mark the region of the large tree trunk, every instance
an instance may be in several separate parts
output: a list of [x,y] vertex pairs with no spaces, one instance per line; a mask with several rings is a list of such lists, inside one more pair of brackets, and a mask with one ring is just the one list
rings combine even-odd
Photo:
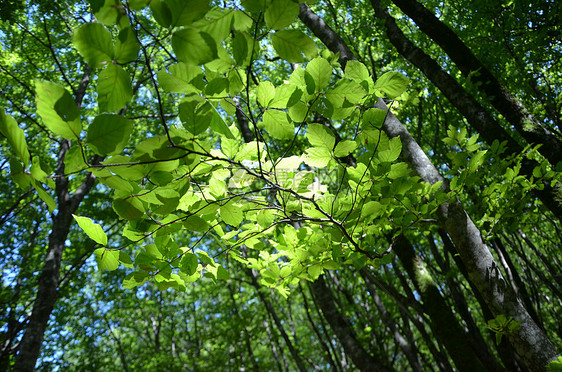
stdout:
[[415,0],[392,0],[395,4],[417,24],[419,28],[442,48],[465,76],[470,76],[473,81],[481,84],[477,87],[488,96],[492,105],[514,126],[522,137],[528,142],[535,145],[542,144],[538,151],[555,166],[562,158],[562,144],[558,138],[546,128],[528,111],[526,107],[513,96],[478,59],[472,52],[448,26],[443,23],[431,12]]
[[[371,0],[377,18],[384,20],[387,36],[398,52],[426,75],[429,79],[465,117],[472,127],[478,131],[483,139],[490,145],[496,140],[500,142],[506,141],[506,155],[519,155],[523,149],[497,121],[452,77],[441,68],[438,63],[407,39],[397,25],[395,21],[381,6],[379,0]],[[549,182],[544,181],[542,190],[535,190],[535,193],[545,206],[550,210],[562,221],[562,207],[557,201],[556,193]],[[525,157],[521,162],[521,173],[531,178],[534,169],[538,163]]]
[[[30,371],[34,370],[40,351],[48,321],[58,296],[58,290],[62,257],[71,224],[73,220],[72,214],[76,211],[83,199],[95,184],[95,176],[89,173],[72,196],[69,191],[68,179],[65,175],[64,158],[72,143],[65,139],[60,142],[55,180],[56,186],[57,213],[53,217],[52,230],[49,236],[48,247],[38,285],[38,289],[32,312],[20,345],[14,369],[16,371]],[[89,82],[90,71],[87,67],[78,89],[75,92],[75,102],[80,107],[82,99]]]
[[[548,363],[554,359],[558,353],[554,346],[545,334],[536,324],[517,298],[511,288],[507,287],[495,261],[488,248],[483,242],[479,231],[458,201],[453,201],[449,204],[444,204],[439,207],[439,222],[444,225],[454,242],[467,269],[470,278],[495,316],[502,314],[520,322],[520,326],[518,330],[509,336],[509,340],[531,370],[542,371]],[[431,184],[444,180],[427,156],[402,124],[393,114],[389,112],[383,125],[383,129],[390,138],[400,136],[403,147],[403,158],[416,173],[425,181]],[[330,39],[330,43],[339,40],[342,44],[336,49],[330,49],[335,52],[346,47],[342,40],[326,24],[322,24],[308,15],[311,11],[307,6],[301,4],[300,19],[318,36],[323,34],[333,34]],[[383,100],[379,99],[376,107],[380,109],[389,110]],[[373,0],[372,4],[379,14],[381,10],[379,1]],[[347,60],[342,60],[344,66]],[[354,55],[349,51],[348,56]]]

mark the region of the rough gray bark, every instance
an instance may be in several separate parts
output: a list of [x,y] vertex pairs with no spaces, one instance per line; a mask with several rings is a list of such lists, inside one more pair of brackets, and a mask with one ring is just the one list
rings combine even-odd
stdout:
[[339,62],[343,67],[348,60],[355,60],[355,57],[352,52],[342,38],[329,27],[322,18],[317,15],[311,10],[309,6],[304,3],[301,3],[299,17],[304,24],[334,53],[339,53]]
[[[72,196],[69,190],[69,179],[65,177],[64,164],[65,156],[70,147],[70,140],[63,139],[60,143],[60,147],[57,159],[57,165],[55,182],[56,186],[55,190],[57,205],[57,212],[52,218],[52,230],[49,236],[48,247],[44,260],[42,271],[38,283],[38,289],[32,312],[20,345],[14,369],[16,371],[30,371],[34,370],[40,351],[48,321],[58,296],[58,290],[60,275],[60,268],[65,244],[73,219],[72,214],[76,212],[81,202],[95,184],[95,176],[89,173]],[[79,107],[89,82],[89,69],[87,68],[78,88],[75,93],[75,101]]]
[[[549,362],[559,355],[554,346],[545,334],[537,325],[521,303],[511,288],[505,285],[505,280],[488,248],[483,242],[480,232],[458,201],[453,201],[449,204],[444,204],[439,207],[439,218],[455,244],[468,273],[469,278],[474,284],[490,309],[495,316],[502,314],[522,322],[517,333],[508,338],[530,370],[542,371]],[[388,113],[383,128],[389,137],[400,136],[403,146],[403,158],[416,172],[423,180],[432,184],[442,179],[440,174],[407,130],[392,113]],[[377,103],[376,108],[388,109],[382,100]]]
[[[495,316],[502,314],[521,322],[518,331],[509,336],[509,340],[531,371],[543,371],[548,363],[558,356],[558,352],[548,338],[536,324],[515,295],[510,287],[506,286],[502,275],[487,246],[483,243],[482,238],[478,229],[457,200],[450,203],[441,205],[438,212],[440,221],[452,238],[465,265],[470,279],[478,290]],[[423,180],[431,184],[444,179],[411,135],[397,118],[389,112],[383,125],[383,129],[390,138],[398,136],[402,139],[403,150],[402,157]],[[317,35],[322,35],[313,28],[323,28],[323,32],[329,34],[336,34],[324,23],[323,25],[308,16],[309,12],[303,12],[303,6],[299,17],[307,19],[305,24],[312,24],[311,30]],[[383,100],[379,99],[375,106],[380,109],[389,110]],[[334,52],[341,50],[350,50],[346,45],[339,45],[336,50],[326,44]],[[372,0],[373,7],[380,10],[380,2]],[[331,43],[338,38],[333,36],[329,39]]]
[[[530,113],[526,107],[511,94],[481,62],[450,28],[442,22],[431,12],[415,0],[391,0],[417,24],[419,28],[442,48],[465,76],[470,76],[473,81],[481,83],[478,88],[488,96],[492,105],[513,125],[524,139],[531,144],[542,144],[538,151],[554,165],[562,159],[562,142],[546,128]],[[531,124],[530,128],[525,124]]]

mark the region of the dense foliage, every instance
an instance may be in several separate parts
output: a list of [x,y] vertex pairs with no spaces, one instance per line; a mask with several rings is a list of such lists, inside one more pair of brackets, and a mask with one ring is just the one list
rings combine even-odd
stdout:
[[203,0],[102,0],[55,2],[3,1],[0,11],[0,152],[0,269],[0,367],[20,371],[34,370],[292,370],[537,371],[562,369],[562,278],[560,271],[562,188],[562,10],[559,2],[446,2],[401,0],[355,3],[340,0],[299,3],[289,0],[244,0],[240,2],[211,2]]

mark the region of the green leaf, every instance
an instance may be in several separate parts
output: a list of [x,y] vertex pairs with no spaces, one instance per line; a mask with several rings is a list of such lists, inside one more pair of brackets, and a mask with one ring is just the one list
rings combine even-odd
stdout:
[[183,222],[184,227],[188,229],[190,231],[203,232],[208,230],[209,228],[209,224],[204,220],[200,217],[195,215],[193,215],[189,217]]
[[57,113],[62,120],[66,122],[71,122],[79,118],[80,114],[80,110],[77,106],[74,99],[68,91],[64,90],[62,97],[58,99],[55,104],[54,108]]
[[135,271],[135,272],[128,274],[123,281],[123,288],[127,289],[131,289],[142,285],[147,281],[149,275],[150,274],[144,271]]
[[327,166],[332,157],[330,151],[326,148],[314,147],[306,150],[307,156],[303,159],[306,164],[313,167],[319,168],[323,168]]
[[251,50],[253,49],[257,49],[258,45],[254,43],[254,39],[249,35],[245,32],[237,32],[232,39],[232,55],[238,66],[245,67],[249,64],[252,56],[252,52],[256,52],[258,50]]
[[94,252],[97,263],[100,270],[106,270],[111,271],[116,270],[119,266],[119,251],[104,249],[106,248],[97,248]]
[[12,150],[18,157],[25,166],[29,163],[30,157],[28,149],[24,132],[17,124],[15,120],[10,116],[5,114],[4,110],[0,110],[0,132],[7,140]]
[[85,217],[77,216],[73,214],[74,219],[76,220],[78,224],[82,229],[89,237],[100,245],[107,246],[107,240],[108,242],[107,236],[100,225],[95,223],[89,218]]
[[209,1],[205,0],[166,0],[166,4],[172,16],[171,26],[184,26],[191,25],[196,20],[204,16],[209,9]]
[[366,92],[357,82],[350,80],[344,80],[342,79],[337,82],[335,87],[327,91],[325,95],[326,97],[333,106],[337,108],[344,107],[351,107],[355,105],[360,103],[365,96]]
[[163,27],[167,28],[171,25],[172,21],[172,13],[169,7],[164,0],[150,0],[150,9],[155,20]]
[[64,88],[57,84],[42,80],[36,80],[35,83],[36,94],[37,112],[42,119],[47,128],[66,139],[78,139],[81,131],[81,125],[79,116],[72,120],[74,108],[69,106],[71,102],[75,106],[73,100],[68,98],[70,95]]
[[381,128],[385,120],[387,111],[381,109],[373,108],[366,111],[363,115],[362,124],[362,128],[368,129],[369,128]]
[[558,356],[557,360],[554,360],[550,362],[547,366],[547,372],[561,372],[562,370],[562,356]]
[[67,153],[66,153],[64,161],[65,165],[65,172],[68,174],[76,172],[87,168],[87,165],[84,160],[84,156],[79,146],[71,146]]
[[98,178],[100,182],[106,185],[115,190],[123,191],[128,193],[132,193],[133,191],[133,186],[128,182],[118,176],[110,176],[108,177],[102,177]]
[[273,222],[275,218],[275,214],[273,210],[267,209],[262,209],[258,212],[257,217],[257,221],[260,226],[264,229],[270,227]]
[[243,217],[243,213],[240,207],[231,202],[226,204],[225,204],[220,207],[220,215],[223,221],[228,224],[234,227],[238,227],[242,221]]
[[200,30],[209,34],[218,42],[224,41],[229,35],[231,30],[234,17],[234,11],[231,9],[224,9],[217,7],[213,7],[210,11],[205,14],[205,18],[197,22],[193,25]]
[[99,75],[97,88],[99,108],[102,112],[106,111],[113,112],[121,109],[131,100],[133,91],[128,73],[124,71],[122,67],[114,64],[109,64]]
[[279,30],[289,26],[295,21],[299,13],[299,5],[291,0],[273,0],[271,4],[267,9],[264,16],[265,22],[268,27],[275,30]]
[[288,113],[291,119],[295,122],[304,122],[306,119],[309,109],[309,107],[305,104],[301,102],[297,102],[296,104],[288,108]]
[[94,68],[100,67],[104,62],[108,62],[112,60],[114,55],[114,47],[112,41],[111,35],[107,29],[100,23],[89,23],[82,26],[74,32],[73,39],[73,44],[74,46],[90,66]]
[[323,270],[323,269],[322,265],[318,264],[317,264],[310,266],[307,270],[311,280],[315,280],[322,274]]
[[112,26],[116,24],[123,25],[123,23],[128,22],[126,16],[124,16],[122,11],[119,7],[121,4],[116,0],[99,0],[97,1],[91,1],[91,3],[97,3],[96,6],[92,6],[92,10],[96,18],[103,24],[108,26]]
[[124,265],[124,266],[129,268],[133,268],[133,262],[131,258],[127,253],[123,251],[119,251],[119,262]]
[[485,158],[484,157],[487,152],[487,150],[482,150],[484,151],[479,151],[473,154],[472,158],[470,160],[468,167],[469,170],[473,172],[477,170],[484,162]]
[[195,65],[204,64],[218,58],[218,51],[216,41],[208,34],[204,32],[200,32],[194,29],[181,29],[174,32],[172,36],[172,47],[178,59],[186,63]]
[[120,153],[124,148],[127,143],[133,128],[133,125],[131,121],[119,115],[107,114],[103,114],[97,116],[88,128],[86,139],[91,148],[99,155],[104,155]]
[[229,139],[234,139],[234,136],[225,122],[221,114],[217,110],[213,104],[209,102],[206,103],[211,106],[212,110],[212,119],[210,123],[210,127],[213,131],[217,133],[225,136]]
[[317,48],[312,39],[301,31],[292,29],[293,30],[282,30],[275,33],[271,36],[273,46],[281,58],[285,59],[289,62],[294,63],[305,62],[305,57],[312,58],[317,54]]
[[218,265],[216,274],[217,280],[228,280],[229,278],[229,274],[227,270],[223,267]]
[[229,83],[228,79],[221,77],[213,79],[209,81],[205,88],[205,95],[208,96],[221,96],[228,88]]
[[352,80],[356,80],[360,82],[370,79],[370,75],[368,70],[364,64],[358,61],[353,60],[346,62],[344,77]]
[[333,134],[325,125],[312,123],[308,125],[307,130],[307,137],[309,141],[312,145],[316,147],[325,148],[331,151],[333,149],[335,142],[335,138]]
[[391,169],[389,173],[387,174],[387,178],[394,179],[406,176],[410,173],[410,170],[407,164],[408,163],[396,163],[391,165]]
[[377,154],[378,159],[382,162],[392,162],[399,158],[402,148],[402,144],[399,137],[395,137],[390,140],[389,145],[389,149],[380,151]]
[[46,203],[49,211],[51,214],[56,208],[56,203],[54,199],[39,185],[35,183],[35,189],[40,199]]
[[118,63],[122,64],[127,63],[133,61],[137,58],[140,48],[140,46],[137,40],[134,30],[130,27],[126,27],[126,28],[120,31],[118,35],[117,42],[115,49],[115,58]]
[[386,95],[388,98],[393,99],[401,95],[407,88],[410,82],[411,81],[402,74],[398,72],[387,72],[377,79],[375,83],[375,89],[382,95]]
[[340,141],[336,146],[334,150],[334,155],[337,157],[344,157],[348,155],[354,151],[357,147],[357,145],[355,141],[347,140],[343,140],[345,141]]
[[233,24],[233,28],[238,31],[247,31],[252,27],[253,21],[251,17],[241,10],[237,9],[238,10],[234,10]]
[[198,261],[197,255],[188,252],[183,255],[180,265],[181,270],[188,274],[189,275],[193,275],[197,270],[199,264]]
[[209,102],[196,100],[186,100],[179,104],[179,115],[185,129],[189,131],[192,134],[196,136],[207,130],[215,114],[215,109]]
[[366,203],[365,203],[363,207],[361,212],[364,217],[366,218],[370,218],[370,220],[377,216],[379,212],[383,209],[382,204],[377,201],[370,201]]
[[267,132],[273,137],[277,139],[289,139],[293,137],[295,133],[294,129],[294,125],[291,123],[287,113],[277,110],[269,110],[264,113],[263,118],[263,124]]
[[[112,172],[118,175],[125,180],[132,181],[137,181],[143,178],[145,175],[143,165],[129,165],[111,166]],[[109,158],[102,162],[102,164],[108,164],[106,165],[122,163],[123,164],[131,163],[132,159],[127,156],[116,155]]]
[[[305,70],[312,78],[314,81],[314,92],[319,92],[328,86],[332,76],[332,67],[328,61],[320,57],[317,57],[308,63]],[[312,94],[310,90],[308,94]]]
[[141,201],[134,198],[128,198],[126,199],[117,199],[113,201],[113,208],[116,213],[122,218],[128,220],[137,220],[141,218],[144,214],[144,208]]
[[146,7],[150,1],[151,0],[129,0],[128,3],[131,9],[134,10],[140,10]]
[[242,0],[241,3],[245,10],[249,11],[250,12],[263,12],[263,10],[268,8],[268,7],[271,3],[272,0]]
[[40,161],[38,157],[33,157],[32,160],[32,165],[30,169],[30,172],[33,178],[37,181],[45,183],[47,182],[47,173],[41,168]]
[[275,97],[275,87],[271,82],[267,81],[262,81],[258,86],[256,92],[258,101],[263,107],[267,107],[271,103]]
[[284,84],[275,88],[275,97],[270,104],[271,107],[279,108],[283,109],[291,106],[297,103],[301,97],[303,92],[294,85],[292,84]]
[[178,63],[169,67],[170,74],[163,70],[159,71],[157,75],[160,86],[169,93],[190,93],[199,92],[197,86],[200,80],[202,83],[202,71],[199,66],[191,65],[181,62]]

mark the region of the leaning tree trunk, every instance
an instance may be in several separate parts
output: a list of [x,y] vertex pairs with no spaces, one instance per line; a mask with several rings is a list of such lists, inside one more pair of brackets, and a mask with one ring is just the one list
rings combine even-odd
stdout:
[[448,26],[443,23],[431,12],[415,0],[391,0],[417,24],[420,30],[436,42],[447,54],[465,76],[470,76],[474,82],[481,83],[477,88],[487,95],[491,103],[517,130],[520,135],[530,144],[543,145],[537,150],[555,166],[562,158],[562,142],[535,118],[522,103],[517,100],[496,78]]
[[[444,225],[452,238],[467,269],[469,276],[489,307],[496,316],[502,314],[520,322],[519,330],[508,336],[513,346],[531,370],[542,371],[559,353],[543,331],[536,324],[520,302],[511,288],[505,286],[505,281],[495,261],[488,248],[483,242],[479,231],[458,200],[440,206],[438,212],[439,222]],[[432,184],[444,180],[427,156],[402,124],[393,114],[389,112],[383,125],[383,129],[389,138],[400,137],[403,145],[403,158],[422,180]],[[301,4],[299,16],[312,32],[320,38],[324,35],[329,35],[327,45],[334,53],[343,48],[349,51],[347,60],[339,58],[343,67],[348,60],[353,59],[353,54],[340,37],[324,23],[313,17],[310,9],[306,4]],[[385,110],[389,109],[381,98],[374,107]],[[373,0],[372,5],[380,11],[380,5],[377,0]]]
[[[377,18],[384,20],[387,36],[398,52],[427,76],[430,80],[465,117],[472,127],[476,129],[483,139],[490,145],[497,139],[500,143],[506,141],[506,155],[516,156],[524,150],[511,136],[457,81],[441,68],[437,62],[410,41],[398,27],[394,19],[380,6],[380,0],[371,0]],[[558,219],[562,220],[562,209],[555,192],[549,181],[542,181],[543,190],[535,190],[535,193],[542,203],[556,215]],[[539,164],[535,161],[525,158],[521,162],[521,172],[528,177],[532,177],[534,168]]]

